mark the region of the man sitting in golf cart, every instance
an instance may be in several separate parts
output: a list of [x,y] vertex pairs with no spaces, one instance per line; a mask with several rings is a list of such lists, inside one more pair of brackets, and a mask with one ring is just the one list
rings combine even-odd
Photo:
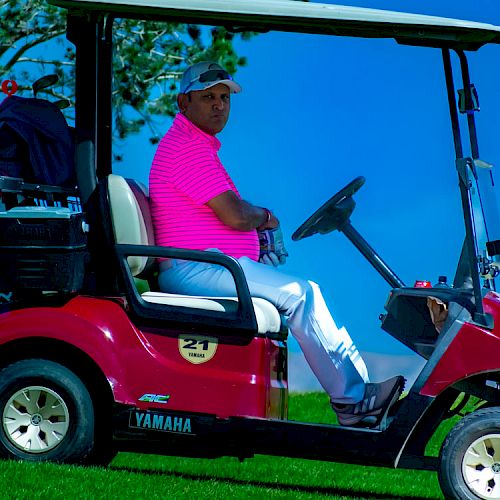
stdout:
[[[285,274],[275,267],[280,262],[271,254],[266,264],[259,261],[259,240],[257,232],[279,227],[278,218],[268,209],[256,206],[244,201],[216,154],[221,145],[216,136],[225,126],[229,117],[231,94],[240,92],[241,88],[221,66],[212,62],[201,62],[188,67],[184,72],[177,101],[180,112],[159,145],[150,172],[150,197],[157,244],[190,249],[219,251],[238,259],[246,277],[251,295],[268,300],[288,318],[288,327],[298,342],[311,368],[327,393],[340,424],[349,426],[360,425],[373,427],[379,425],[390,407],[399,397],[404,385],[404,377],[397,376],[380,383],[369,383],[365,363],[345,329],[338,329],[316,283]],[[224,268],[201,262],[167,259],[160,263],[159,285],[162,291],[188,295],[237,296],[231,273]]]

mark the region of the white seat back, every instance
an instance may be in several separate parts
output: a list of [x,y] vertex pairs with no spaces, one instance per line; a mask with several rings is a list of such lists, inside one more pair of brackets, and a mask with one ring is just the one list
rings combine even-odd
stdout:
[[[108,189],[109,203],[114,234],[115,242],[119,244],[150,245],[154,245],[154,238],[147,199],[147,195],[141,187],[133,181],[127,181],[122,177],[111,173],[108,177]],[[129,256],[128,261],[132,275],[136,276],[144,270],[148,262],[148,258],[139,256]],[[141,192],[144,199],[140,200]]]

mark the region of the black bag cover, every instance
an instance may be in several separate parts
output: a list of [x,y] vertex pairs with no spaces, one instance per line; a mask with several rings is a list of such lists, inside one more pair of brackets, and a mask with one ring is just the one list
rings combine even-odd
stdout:
[[23,178],[25,182],[54,185],[65,187],[74,187],[76,183],[74,165],[74,141],[71,131],[60,109],[52,103],[43,99],[10,96],[2,101],[0,105],[0,175]]

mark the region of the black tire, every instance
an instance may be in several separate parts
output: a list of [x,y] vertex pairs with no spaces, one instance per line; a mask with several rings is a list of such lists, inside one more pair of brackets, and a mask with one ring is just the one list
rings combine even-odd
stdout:
[[85,460],[81,462],[84,465],[102,466],[104,467],[110,464],[119,452],[113,447],[112,442],[102,447],[96,448],[91,452],[89,456],[85,458]]
[[439,481],[446,499],[470,500],[487,499],[500,499],[500,407],[493,407],[479,410],[463,418],[449,433],[442,446],[440,454],[440,466],[438,471]]
[[94,411],[91,397],[87,389],[80,379],[70,370],[55,362],[42,359],[28,359],[13,363],[0,371],[0,455],[7,458],[35,461],[49,461],[69,463],[81,463],[90,454],[94,446]]

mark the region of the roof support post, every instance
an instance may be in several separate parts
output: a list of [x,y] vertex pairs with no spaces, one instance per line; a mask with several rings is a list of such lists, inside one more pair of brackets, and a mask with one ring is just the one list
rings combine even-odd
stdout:
[[[500,242],[500,214],[496,194],[494,189],[493,166],[484,161],[480,160],[479,150],[474,113],[480,109],[474,106],[472,91],[473,85],[471,85],[468,66],[467,59],[463,50],[456,50],[460,60],[463,80],[465,103],[465,109],[469,131],[472,157],[474,161],[475,169],[475,174],[485,225],[486,234],[488,242],[487,246],[489,254],[498,261],[499,259],[498,247]],[[490,287],[495,289],[495,283],[493,278],[489,282]]]
[[96,186],[96,176],[95,172],[96,158],[97,75],[97,46],[99,22],[95,15],[87,14],[79,15],[69,12],[67,22],[67,38],[76,46],[75,105],[75,119],[76,137],[75,158],[76,174],[82,203],[84,207]]
[[98,180],[104,178],[112,172],[112,87],[113,61],[112,52],[113,44],[112,40],[113,30],[112,32],[114,17],[108,14],[103,24],[99,25],[99,31],[97,57],[97,80],[99,83],[97,87],[97,96],[96,119],[97,132],[96,171]]
[[455,50],[459,58],[462,76],[463,85],[464,89],[463,90],[465,98],[465,106],[466,110],[469,133],[472,158],[477,160],[479,157],[479,152],[476,128],[474,114],[474,109],[468,65],[466,56],[463,50]]
[[[476,244],[472,216],[472,209],[469,194],[471,183],[469,179],[469,171],[475,168],[471,160],[463,157],[463,151],[453,79],[453,74],[449,49],[443,48],[442,52],[450,115],[452,126],[456,159],[456,167],[458,172],[459,182],[466,234],[463,248],[453,286],[463,286],[464,282],[463,278],[470,277],[472,281],[476,310],[473,319],[476,323],[486,327],[491,326],[491,318],[484,311],[482,300],[481,286],[476,251]],[[456,282],[459,277],[461,282]],[[470,86],[469,91],[470,98]]]

